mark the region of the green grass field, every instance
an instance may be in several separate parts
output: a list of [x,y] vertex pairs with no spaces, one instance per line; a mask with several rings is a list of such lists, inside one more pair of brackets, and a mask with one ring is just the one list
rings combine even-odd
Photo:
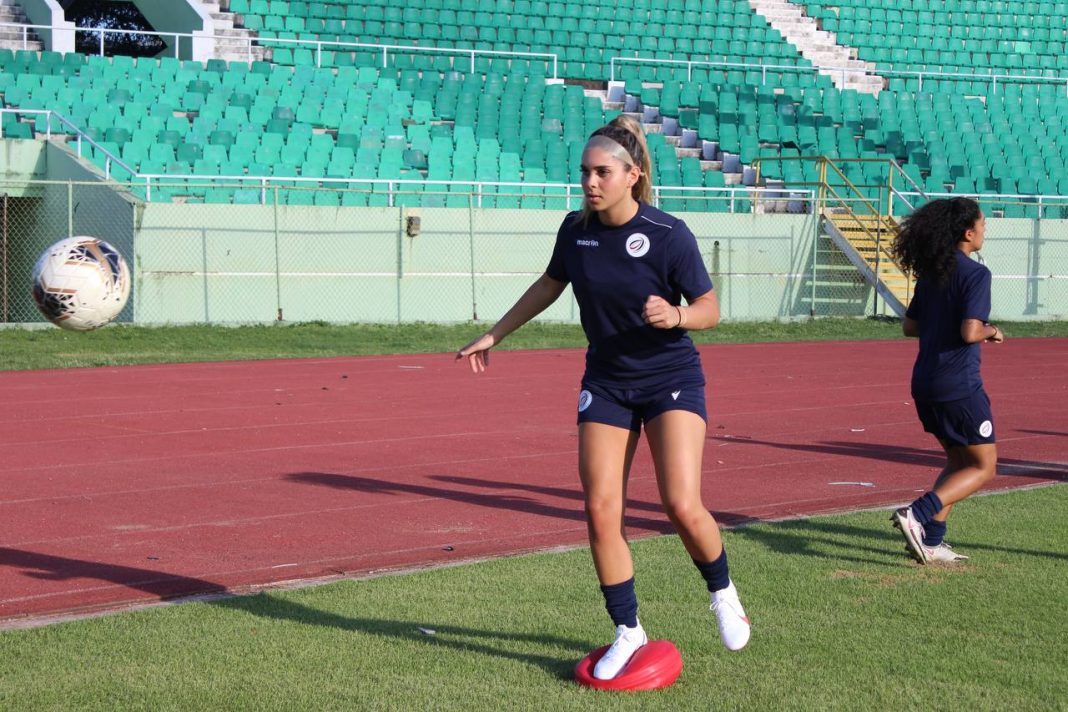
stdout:
[[[289,325],[229,327],[209,326],[157,327],[112,326],[89,333],[74,333],[56,328],[0,330],[0,370],[244,359],[318,357],[396,353],[446,353],[457,350],[490,326],[486,323],[470,324],[333,325],[309,323]],[[823,319],[793,322],[746,322],[724,323],[714,330],[690,333],[697,343],[741,343],[812,340],[858,340],[902,338],[899,321],[886,319]],[[586,342],[579,326],[572,325],[530,323],[504,341],[500,348],[519,349],[585,347]],[[1000,324],[1009,339],[1030,336],[1068,336],[1068,322],[1021,322]]]
[[[677,685],[662,692],[633,694],[595,693],[571,682],[573,666],[588,650],[608,642],[612,632],[586,550],[509,558],[448,568],[211,602],[159,607],[31,629],[0,631],[0,710],[412,710],[725,709],[792,710],[1067,709],[1068,625],[1062,604],[1068,598],[1068,488],[1062,485],[968,500],[955,508],[949,539],[973,560],[955,568],[920,567],[907,558],[883,511],[751,526],[725,532],[734,575],[755,628],[749,648],[733,655],[721,647],[698,575],[673,535],[635,542],[642,621],[653,636],[673,639],[683,652],[685,669]],[[0,329],[1,370],[212,360],[338,356],[404,352],[449,353],[478,334],[486,325],[337,326],[307,324],[251,327],[112,327],[80,335],[53,329]],[[694,336],[699,343],[902,338],[895,321],[842,319],[780,324],[730,324]],[[585,343],[578,327],[530,324],[511,337],[501,348],[582,347]],[[1009,337],[1068,335],[1068,323],[1032,322],[1002,325]]]
[[712,710],[1064,710],[1068,694],[1068,618],[1063,611],[1068,595],[1068,487],[1055,486],[970,499],[954,509],[950,541],[973,560],[954,567],[921,567],[907,558],[885,510],[743,527],[724,533],[734,574],[755,629],[748,648],[732,654],[720,646],[701,581],[674,535],[634,543],[642,621],[652,636],[672,639],[683,653],[685,668],[676,686],[653,693],[600,693],[580,688],[570,680],[574,664],[590,649],[608,641],[612,632],[586,550],[524,556],[441,569],[218,601],[167,606],[33,629],[0,631],[0,710],[560,710],[603,709]]

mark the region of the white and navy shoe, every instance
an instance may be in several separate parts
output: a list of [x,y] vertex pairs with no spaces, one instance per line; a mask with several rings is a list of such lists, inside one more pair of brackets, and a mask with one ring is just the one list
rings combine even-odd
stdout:
[[598,661],[595,666],[593,672],[594,679],[607,680],[615,678],[623,669],[638,650],[648,642],[647,636],[639,621],[636,627],[630,628],[620,624],[616,629],[616,637],[612,645]]
[[710,610],[715,614],[721,639],[727,649],[733,651],[741,650],[748,643],[751,632],[750,622],[741,604],[735,585],[731,582],[727,588],[716,591],[711,594],[711,603]]

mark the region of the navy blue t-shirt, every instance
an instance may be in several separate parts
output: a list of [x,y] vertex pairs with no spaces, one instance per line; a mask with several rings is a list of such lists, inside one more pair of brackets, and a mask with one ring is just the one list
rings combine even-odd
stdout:
[[991,306],[991,273],[986,267],[958,251],[956,257],[956,267],[944,286],[922,278],[917,281],[915,293],[905,315],[919,323],[919,351],[912,374],[912,396],[917,400],[944,402],[964,399],[983,387],[980,372],[980,343],[966,344],[961,336],[961,324],[966,318],[988,322]]
[[684,296],[688,302],[709,292],[713,287],[693,234],[681,220],[642,202],[634,218],[620,227],[605,227],[594,212],[584,227],[580,212],[571,213],[563,220],[546,274],[555,280],[571,284],[580,309],[581,322],[589,344],[586,357],[586,377],[607,385],[641,387],[656,385],[681,371],[704,383],[699,356],[685,329],[658,329],[644,323],[642,312],[648,296],[657,295],[678,306]]

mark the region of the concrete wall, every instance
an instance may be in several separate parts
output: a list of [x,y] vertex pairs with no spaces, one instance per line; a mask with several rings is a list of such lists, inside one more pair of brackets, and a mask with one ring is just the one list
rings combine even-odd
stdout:
[[[5,186],[8,196],[26,199],[17,207],[29,216],[12,239],[13,284],[22,283],[41,249],[68,234],[90,234],[110,241],[125,254],[135,275],[133,298],[123,318],[145,323],[310,321],[365,322],[497,320],[545,268],[563,211],[385,208],[138,203],[127,194],[99,181],[96,173],[63,148],[37,141],[0,141],[5,174],[24,177]],[[854,271],[818,234],[811,215],[681,214],[695,234],[719,295],[725,320],[803,319],[811,314],[859,316],[886,312]],[[1066,318],[1068,307],[1068,220],[989,219],[984,258],[994,273],[994,319]],[[576,322],[579,314],[569,291],[542,315],[543,320]],[[420,217],[421,230],[413,237],[406,233],[408,217]],[[30,183],[29,176],[61,183]]]
[[19,0],[25,14],[30,24],[50,26],[56,29],[41,29],[35,30],[42,41],[46,50],[65,53],[74,51],[75,43],[74,23],[65,20],[65,13],[56,0]]
[[[241,322],[277,319],[373,322],[493,320],[500,317],[546,267],[563,213],[559,211],[373,208],[358,209],[294,206],[198,206],[155,204],[146,206],[136,233],[136,261],[142,271],[136,312],[138,321],[159,322],[216,321]],[[725,318],[754,320],[808,316],[810,312],[814,226],[810,215],[686,215],[721,297]],[[541,319],[574,322],[579,316],[570,291],[542,315]],[[406,217],[418,211],[422,230],[414,238],[405,234]],[[867,303],[867,287],[859,300]]]
[[[311,207],[299,206],[203,206],[152,204],[145,207],[134,237],[140,274],[136,319],[145,322],[312,320],[364,322],[493,320],[499,318],[546,267],[562,211]],[[803,319],[811,314],[857,316],[891,313],[817,231],[810,215],[734,215],[682,214],[693,231],[720,297],[725,320]],[[1040,275],[1068,275],[1068,221],[990,220],[984,258],[994,272],[994,317],[1000,319],[1063,318],[1068,312],[1068,294],[1060,295],[1068,281],[1041,279]],[[579,314],[569,291],[541,316],[542,320],[577,322]],[[405,234],[406,218],[418,212],[422,230],[414,238]]]
[[159,32],[173,32],[199,35],[193,38],[185,37],[178,38],[178,53],[175,55],[175,37],[161,36],[168,48],[162,53],[168,56],[205,61],[213,56],[215,24],[209,12],[195,0],[132,0],[154,29]]
[[1023,218],[987,219],[987,229],[982,258],[993,274],[993,308],[998,318],[1029,319],[1068,319],[1068,220],[1035,220]]
[[45,142],[33,140],[0,140],[0,180],[8,184],[4,190],[10,194],[15,190],[24,191],[31,189],[27,181],[38,179],[45,179],[47,175],[47,162],[45,156]]

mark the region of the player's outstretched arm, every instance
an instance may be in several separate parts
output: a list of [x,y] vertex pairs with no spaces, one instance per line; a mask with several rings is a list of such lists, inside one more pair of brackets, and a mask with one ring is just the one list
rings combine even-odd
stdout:
[[718,299],[713,289],[684,306],[676,306],[656,295],[649,295],[643,309],[643,318],[647,324],[660,329],[682,328],[697,330],[714,328],[718,324],[720,315]]
[[539,314],[559,298],[566,287],[566,283],[555,280],[544,274],[535,281],[506,314],[488,331],[459,350],[456,357],[457,362],[467,358],[473,373],[479,373],[487,369],[489,358],[489,349],[498,344],[508,335]]

